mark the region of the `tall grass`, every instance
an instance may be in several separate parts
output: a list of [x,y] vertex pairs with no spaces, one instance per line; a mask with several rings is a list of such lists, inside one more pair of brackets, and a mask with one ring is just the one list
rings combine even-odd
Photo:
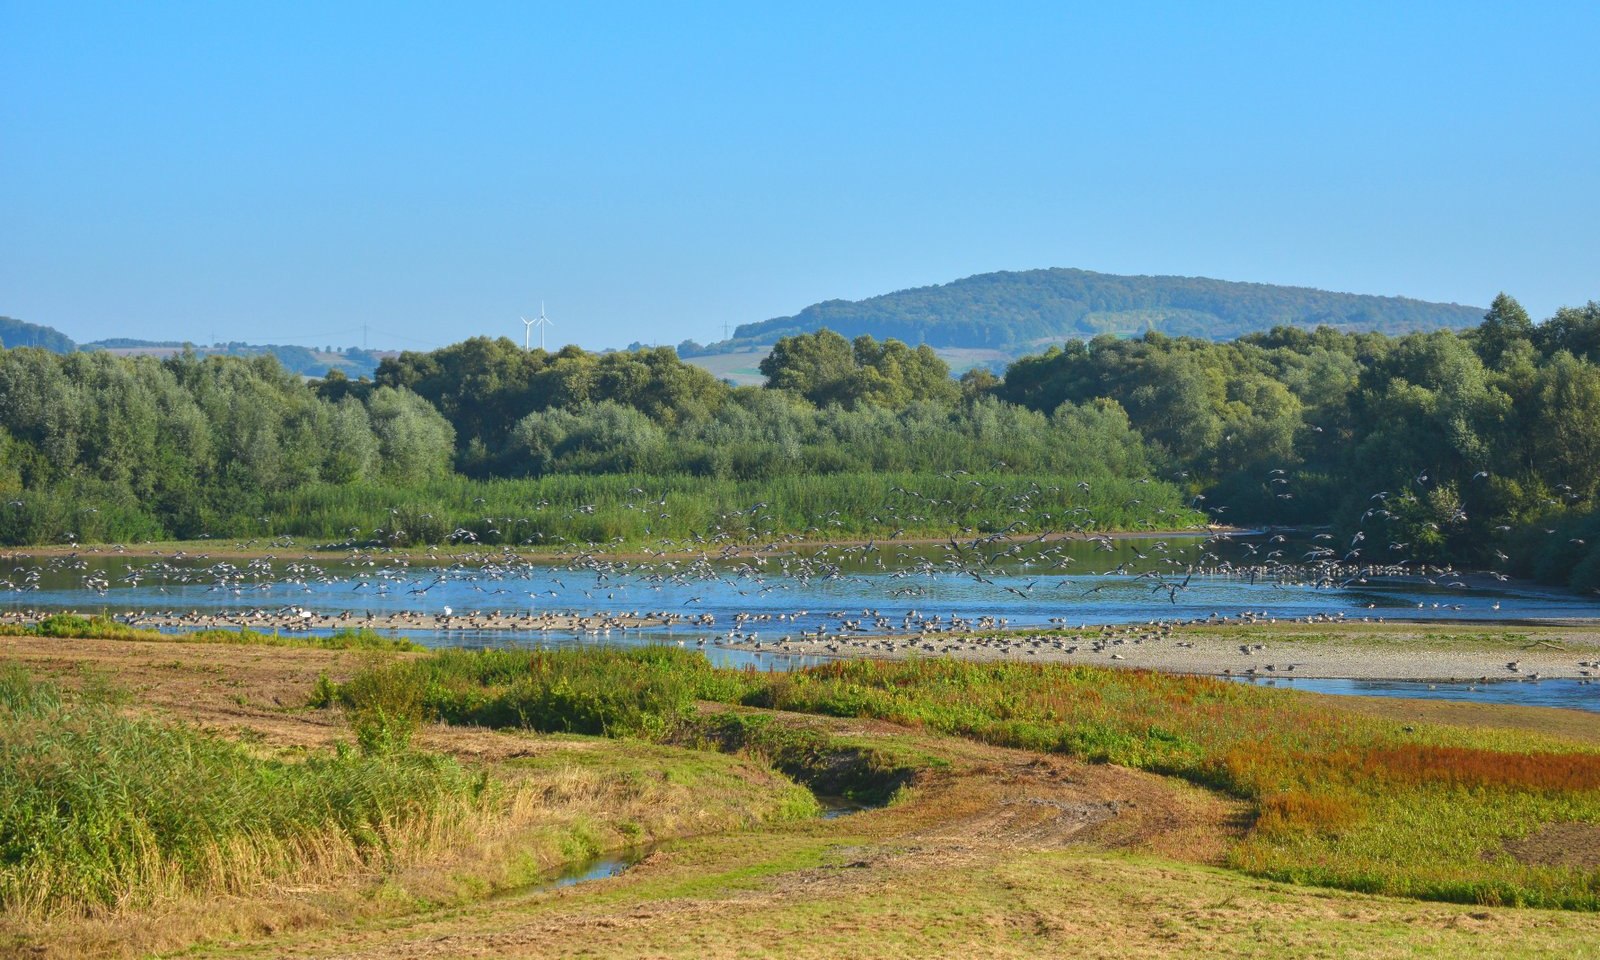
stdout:
[[[402,545],[443,543],[467,535],[475,543],[529,546],[623,542],[635,545],[696,538],[739,542],[795,534],[814,539],[903,535],[937,536],[968,529],[987,533],[1014,526],[1027,531],[1067,529],[1077,525],[1116,530],[1194,526],[1203,522],[1170,486],[1095,476],[1087,491],[1074,486],[1076,478],[1003,474],[958,475],[873,473],[776,477],[761,481],[623,474],[478,481],[456,477],[415,488],[357,484],[311,486],[274,497],[264,505],[265,515],[280,517],[271,532]],[[228,525],[248,532],[263,527],[257,520],[243,520]]]
[[543,478],[476,480],[457,475],[407,486],[374,482],[314,483],[266,494],[244,493],[219,501],[182,525],[164,527],[154,519],[84,528],[64,514],[59,524],[0,530],[0,541],[13,544],[60,542],[70,530],[82,543],[206,536],[267,539],[284,535],[331,542],[407,546],[469,542],[530,547],[615,542],[639,545],[694,538],[740,542],[794,534],[816,539],[903,535],[942,536],[965,530],[991,532],[1014,527],[1031,532],[1088,527],[1098,530],[1196,527],[1206,519],[1184,505],[1182,496],[1172,485],[1093,474],[1084,478],[1087,490],[1076,485],[1081,477],[1047,473],[849,473],[781,476],[746,480],[677,474],[550,475]]
[[682,726],[698,699],[845,717],[873,718],[1004,746],[1059,753],[1177,776],[1251,801],[1258,815],[1254,826],[1230,853],[1233,865],[1259,875],[1362,890],[1449,900],[1600,910],[1600,872],[1517,861],[1505,845],[1552,823],[1600,823],[1600,755],[1553,739],[1470,728],[1394,724],[1309,700],[1294,693],[1202,678],[1081,666],[936,660],[835,662],[785,674],[713,669],[697,654],[658,647],[639,651],[451,653],[409,663],[403,682],[425,685],[431,709],[447,721],[661,737]]
[[375,753],[347,749],[294,762],[257,758],[240,745],[190,729],[125,717],[92,693],[73,697],[13,666],[0,669],[0,907],[22,916],[135,906],[191,892],[236,893],[267,880],[311,876],[382,862],[426,842],[427,835],[475,804],[486,785],[447,759],[403,752]]
[[727,713],[701,717],[697,701],[750,702],[765,696],[758,674],[714,669],[703,656],[668,646],[618,649],[534,651],[514,650],[442,651],[423,659],[374,665],[343,683],[313,694],[313,706],[344,705],[359,729],[395,716],[424,716],[456,724],[636,738],[754,753],[784,773],[824,793],[844,795],[868,802],[885,802],[914,775],[914,769],[881,748],[840,743],[825,734],[766,723],[767,718]]

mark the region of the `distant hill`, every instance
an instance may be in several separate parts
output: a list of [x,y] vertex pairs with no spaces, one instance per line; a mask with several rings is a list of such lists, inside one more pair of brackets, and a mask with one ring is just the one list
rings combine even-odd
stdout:
[[1169,335],[1224,340],[1282,325],[1376,331],[1391,334],[1477,325],[1486,308],[1389,297],[1330,292],[1308,288],[1171,276],[1122,276],[1065,268],[981,274],[941,285],[904,290],[857,301],[831,300],[809,306],[794,315],[738,326],[731,340],[698,349],[703,353],[728,353],[774,343],[776,338],[826,327],[851,338],[863,334],[940,347],[1025,352],[1045,342],[1110,334],[1129,337],[1153,329]]
[[199,356],[226,355],[247,357],[270,353],[291,373],[311,377],[323,377],[331,370],[338,370],[351,378],[372,377],[385,352],[364,350],[356,347],[339,348],[331,351],[295,345],[255,344],[232,342],[206,347],[175,341],[154,341],[129,338],[112,338],[82,345],[84,350],[103,350],[126,355],[170,356],[191,348]]
[[71,338],[50,327],[29,323],[9,317],[0,317],[0,343],[9,348],[18,347],[40,347],[58,353],[70,353],[76,351],[76,345]]

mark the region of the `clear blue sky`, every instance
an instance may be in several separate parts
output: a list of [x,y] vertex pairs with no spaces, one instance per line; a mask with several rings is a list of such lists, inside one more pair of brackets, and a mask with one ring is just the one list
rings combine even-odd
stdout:
[[1270,4],[797,4],[790,6],[551,3],[83,3],[0,0],[0,314],[55,326],[81,341],[110,336],[355,344],[368,323],[373,346],[431,347],[481,333],[522,336],[517,317],[548,301],[554,339],[594,347],[721,338],[722,326],[787,314],[819,299],[860,297],[995,270],[1067,265],[1110,272],[1198,275],[1483,304],[1504,288],[1539,316],[1600,295],[1600,3]]

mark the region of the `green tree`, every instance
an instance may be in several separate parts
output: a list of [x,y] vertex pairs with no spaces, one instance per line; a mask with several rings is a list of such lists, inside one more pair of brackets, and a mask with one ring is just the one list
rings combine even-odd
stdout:
[[815,332],[781,338],[759,366],[759,370],[767,379],[767,386],[772,389],[788,391],[804,397],[818,406],[846,402],[849,398],[857,367],[854,351],[847,340],[830,330],[824,329]]
[[448,421],[423,398],[407,390],[382,386],[372,393],[367,409],[377,439],[381,475],[392,482],[402,484],[419,482],[448,474],[454,445],[454,433]]
[[1471,333],[1472,340],[1485,365],[1498,368],[1503,355],[1514,343],[1532,341],[1534,326],[1525,309],[1514,299],[1502,292],[1494,300],[1481,325]]

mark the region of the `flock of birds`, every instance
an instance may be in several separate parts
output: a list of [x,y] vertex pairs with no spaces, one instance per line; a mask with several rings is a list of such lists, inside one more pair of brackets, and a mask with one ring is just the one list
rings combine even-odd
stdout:
[[[1019,518],[990,534],[969,530],[936,542],[909,540],[903,531],[863,542],[816,542],[838,518],[824,515],[807,532],[780,532],[767,502],[722,515],[713,531],[631,547],[620,542],[554,545],[559,554],[474,546],[471,532],[458,528],[441,547],[407,552],[351,537],[335,561],[248,554],[263,548],[287,553],[296,547],[290,538],[233,544],[236,549],[154,556],[122,547],[86,548],[17,562],[0,582],[0,596],[12,595],[2,620],[25,621],[45,613],[27,595],[73,579],[90,604],[122,607],[116,617],[132,625],[167,629],[212,626],[275,630],[331,630],[349,626],[469,635],[504,631],[570,639],[601,638],[638,630],[673,642],[764,653],[836,656],[920,653],[1015,656],[1094,654],[1123,660],[1121,649],[1163,642],[1181,624],[1255,623],[1267,614],[1146,617],[1135,623],[1069,629],[1064,616],[1039,622],[1035,610],[1066,612],[1111,597],[1176,608],[1198,584],[1244,584],[1305,597],[1308,590],[1333,593],[1327,611],[1302,615],[1303,620],[1344,620],[1353,590],[1367,593],[1356,603],[1370,612],[1389,586],[1425,587],[1457,594],[1509,578],[1496,570],[1474,575],[1409,560],[1408,544],[1368,534],[1369,521],[1389,519],[1396,494],[1379,492],[1347,541],[1330,533],[1241,535],[1225,530],[1115,537],[1099,532],[1085,507],[1057,516],[1039,512],[1037,483],[1011,491],[990,491]],[[812,613],[772,598],[788,591],[801,602],[828,597],[838,583],[881,594],[895,609],[866,608]],[[923,521],[950,503],[897,487],[898,502],[883,505],[874,522]],[[969,583],[964,602],[1027,615],[1033,622],[1014,626],[1006,616],[919,612],[951,596],[953,583]],[[629,508],[656,519],[667,518],[666,502],[635,488]],[[606,609],[657,593],[672,599],[670,608],[621,612]],[[1294,664],[1242,668],[1245,675],[1290,673]],[[1285,494],[1288,478],[1276,469],[1264,481]],[[1462,609],[1448,597],[1432,604],[1446,613]]]

